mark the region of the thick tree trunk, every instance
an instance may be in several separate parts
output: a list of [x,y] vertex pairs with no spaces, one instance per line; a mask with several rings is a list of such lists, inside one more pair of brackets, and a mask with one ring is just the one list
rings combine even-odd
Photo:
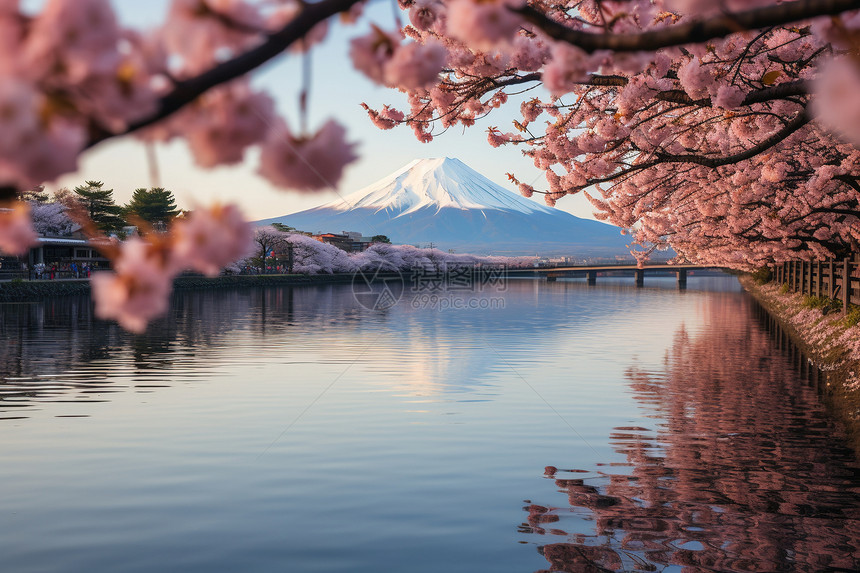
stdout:
[[4,203],[13,201],[18,198],[18,191],[15,187],[7,186],[0,186],[0,203]]

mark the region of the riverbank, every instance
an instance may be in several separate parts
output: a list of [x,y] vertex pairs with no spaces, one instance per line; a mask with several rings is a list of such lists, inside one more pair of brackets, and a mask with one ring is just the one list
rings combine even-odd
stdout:
[[742,275],[739,279],[743,287],[777,320],[803,353],[807,355],[826,376],[823,398],[831,412],[846,428],[850,445],[860,456],[860,325],[858,311],[850,312],[848,317],[843,316],[840,305],[829,305],[827,300],[786,292],[774,283],[758,284],[750,275]]
[[[352,282],[353,274],[322,274],[316,275],[287,274],[283,275],[239,275],[214,277],[194,276],[184,276],[176,278],[173,285],[176,290],[282,286],[323,285],[325,284],[348,284]],[[42,280],[26,281],[16,280],[0,283],[0,302],[32,302],[51,297],[74,295],[88,295],[90,291],[89,279],[69,279],[67,280]],[[375,278],[386,278],[381,275]]]

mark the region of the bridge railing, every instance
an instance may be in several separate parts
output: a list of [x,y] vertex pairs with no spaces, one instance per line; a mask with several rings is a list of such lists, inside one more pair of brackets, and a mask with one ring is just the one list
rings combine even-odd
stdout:
[[782,285],[786,285],[789,291],[811,296],[831,298],[842,302],[843,312],[847,312],[849,305],[860,305],[860,263],[851,258],[809,262],[805,261],[795,261],[782,263],[771,267],[772,275],[772,281]]

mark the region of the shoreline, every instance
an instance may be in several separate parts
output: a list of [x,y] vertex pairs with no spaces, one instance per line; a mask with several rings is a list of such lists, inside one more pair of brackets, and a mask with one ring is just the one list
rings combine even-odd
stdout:
[[804,299],[800,294],[782,293],[775,283],[758,284],[751,275],[740,275],[738,279],[741,285],[776,321],[798,349],[808,357],[813,365],[821,371],[824,377],[820,395],[827,409],[844,429],[849,447],[860,457],[860,326],[847,326],[840,312],[823,313],[804,305]]
[[[350,284],[353,279],[353,273],[347,274],[322,274],[316,275],[286,274],[239,275],[214,277],[196,276],[181,276],[174,280],[174,291],[195,289],[202,290],[224,288],[282,286],[314,286],[330,284]],[[0,303],[36,302],[49,297],[85,295],[90,295],[90,282],[88,278],[76,279],[7,281],[0,283]],[[372,280],[381,280],[389,276],[380,274]]]

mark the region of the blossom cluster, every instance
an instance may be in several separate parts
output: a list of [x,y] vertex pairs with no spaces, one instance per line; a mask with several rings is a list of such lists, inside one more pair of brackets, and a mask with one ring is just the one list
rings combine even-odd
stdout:
[[[301,2],[280,3],[274,7],[268,3],[239,0],[172,0],[165,25],[146,33],[120,26],[109,0],[47,0],[36,15],[25,14],[17,0],[0,2],[0,173],[0,185],[24,190],[77,169],[78,156],[95,141],[137,130],[143,138],[163,141],[177,137],[185,138],[196,162],[205,168],[242,162],[249,147],[258,145],[268,160],[259,172],[278,187],[320,190],[336,184],[345,166],[356,158],[345,138],[345,131],[331,120],[320,131],[311,134],[290,132],[278,118],[271,96],[251,88],[246,77],[225,83],[192,100],[171,114],[164,109],[180,96],[186,84],[222,63],[260,45],[270,32],[286,25],[301,13]],[[280,160],[287,146],[291,155],[299,155],[310,168],[326,174],[325,180],[312,180]],[[326,31],[324,26],[313,29],[316,41]],[[152,119],[163,115],[165,119],[150,126]]]
[[[359,271],[377,271],[407,272],[417,268],[432,270],[444,273],[451,269],[477,264],[504,265],[508,267],[532,267],[533,259],[525,257],[481,256],[462,253],[450,253],[436,249],[424,249],[409,245],[394,245],[383,243],[374,243],[367,250],[357,253],[348,253],[342,249],[300,233],[279,232],[271,227],[259,227],[256,231],[257,236],[266,235],[266,244],[276,246],[276,251],[291,247],[293,255],[293,272],[311,274],[353,273]],[[232,267],[237,271],[243,266],[252,264],[250,260],[239,261]]]

